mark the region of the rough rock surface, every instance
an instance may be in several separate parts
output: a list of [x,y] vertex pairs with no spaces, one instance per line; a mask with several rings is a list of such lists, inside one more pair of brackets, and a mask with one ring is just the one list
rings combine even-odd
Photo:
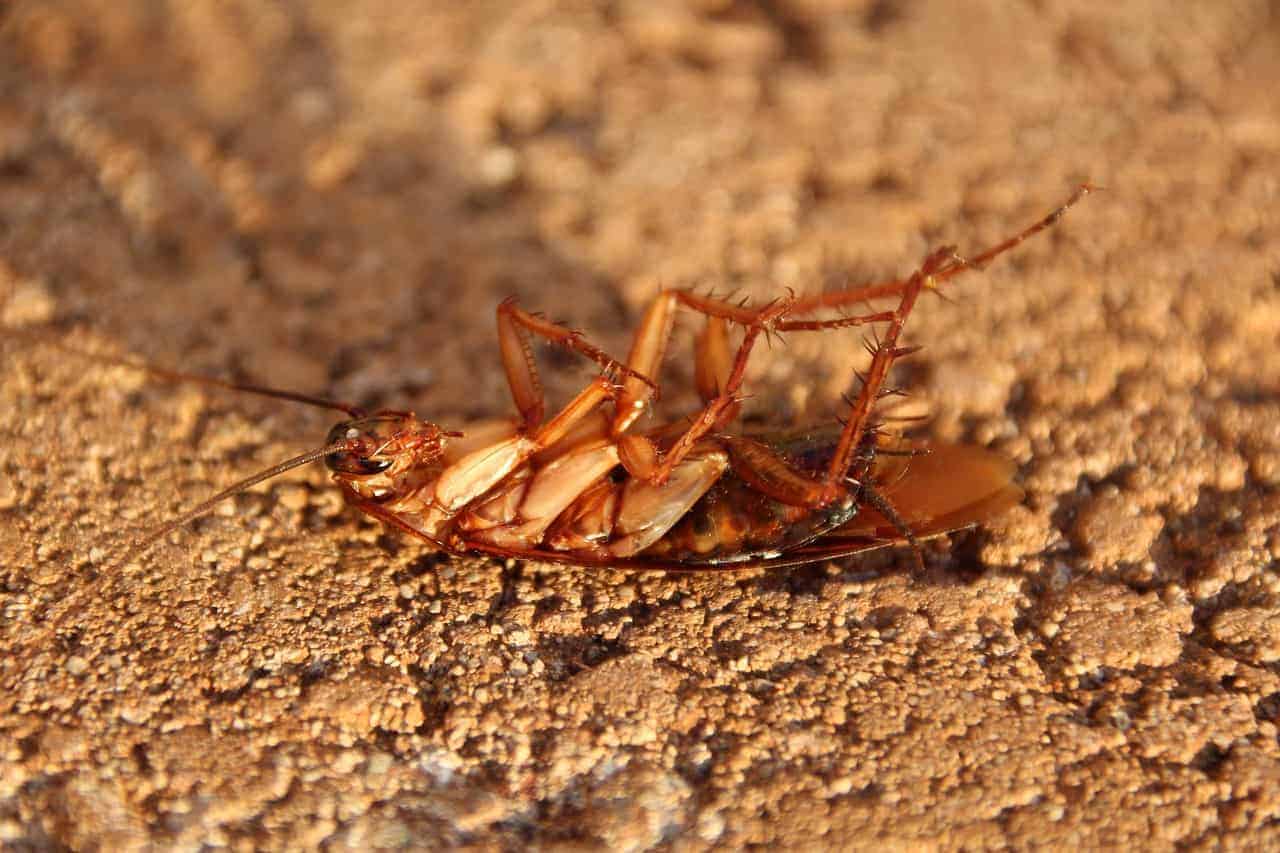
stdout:
[[[405,847],[683,849],[775,842],[795,847],[1280,846],[1280,346],[1280,23],[1275,2],[951,4],[840,0],[433,3],[222,0],[12,0],[0,13],[0,847]],[[1106,185],[1051,232],[919,307],[906,336],[928,347],[898,376],[936,416],[925,432],[994,446],[1018,461],[1027,501],[983,530],[931,548],[924,578],[901,553],[777,573],[670,576],[440,558],[347,511],[319,468],[300,469],[238,498],[123,569],[110,560],[122,540],[246,473],[320,444],[324,413],[202,388],[169,385],[56,345],[459,418],[505,413],[509,406],[492,330],[494,305],[507,294],[578,326],[616,354],[659,284],[702,285],[754,297],[909,272],[932,246],[980,247],[1041,216],[1084,179]],[[779,419],[831,418],[863,355],[857,334],[792,335],[752,364],[752,411]],[[591,375],[576,360],[547,355],[548,391],[561,400]],[[691,386],[687,354],[667,366],[672,387]]]

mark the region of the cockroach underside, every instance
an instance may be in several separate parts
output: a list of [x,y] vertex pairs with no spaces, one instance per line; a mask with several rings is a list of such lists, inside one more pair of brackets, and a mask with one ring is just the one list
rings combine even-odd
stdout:
[[[626,361],[615,360],[570,328],[548,321],[507,299],[496,312],[502,362],[518,416],[452,432],[404,411],[365,412],[356,407],[291,392],[208,380],[149,367],[161,378],[198,381],[343,410],[350,417],[332,429],[324,446],[238,482],[133,543],[132,555],[230,496],[295,466],[322,458],[350,505],[440,550],[619,568],[698,570],[791,565],[845,556],[885,545],[908,544],[919,558],[921,539],[980,523],[1022,499],[1011,463],[983,448],[952,445],[914,446],[884,431],[875,411],[893,364],[917,350],[899,343],[905,324],[922,294],[990,261],[1052,224],[1094,187],[1085,184],[1049,215],[1007,239],[966,259],[950,246],[933,251],[910,277],[804,297],[789,295],[761,305],[738,304],[684,290],[662,291],[644,314]],[[742,434],[735,431],[748,361],[762,335],[815,332],[864,326],[876,328],[869,368],[842,424],[789,433]],[[639,422],[659,390],[657,378],[679,308],[704,318],[695,346],[695,381],[703,406],[687,418],[640,428]],[[602,372],[562,408],[549,417],[530,342],[536,337],[592,360]],[[890,309],[857,311],[874,301],[889,301]]]

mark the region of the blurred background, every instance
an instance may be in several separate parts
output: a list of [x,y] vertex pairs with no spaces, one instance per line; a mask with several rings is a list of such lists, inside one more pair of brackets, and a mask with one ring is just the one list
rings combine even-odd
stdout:
[[[417,3],[55,2],[11,3],[5,15],[4,244],[13,275],[43,282],[61,319],[78,319],[152,359],[360,398],[389,395],[443,411],[494,410],[506,404],[491,331],[493,307],[505,295],[583,328],[617,353],[658,285],[718,288],[761,297],[877,275],[904,274],[941,240],[972,248],[1044,213],[1082,179],[1114,187],[1112,198],[1088,204],[1087,221],[1026,251],[1054,257],[1035,281],[1010,283],[1013,295],[966,283],[960,311],[929,311],[940,323],[918,330],[944,361],[974,342],[945,343],[938,333],[961,325],[989,337],[995,312],[1015,317],[1076,307],[1064,282],[1078,265],[1121,253],[1154,271],[1191,268],[1218,281],[1222,235],[1261,241],[1276,188],[1264,161],[1275,143],[1276,21],[1267,2],[1172,9],[1164,4],[800,2]],[[1027,333],[1006,329],[997,343],[1006,362]],[[795,358],[811,361],[831,342],[795,341]],[[1132,281],[1098,283],[1117,300]],[[582,383],[583,370],[558,371],[569,376],[559,392]],[[1097,292],[1079,296],[1096,313]]]

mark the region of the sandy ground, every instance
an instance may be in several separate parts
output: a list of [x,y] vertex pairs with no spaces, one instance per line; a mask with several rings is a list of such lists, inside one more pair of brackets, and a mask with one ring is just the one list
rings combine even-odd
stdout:
[[[1069,2],[932,4],[850,0],[509,3],[19,0],[0,7],[0,287],[4,323],[78,348],[460,419],[510,410],[493,334],[493,308],[506,295],[573,323],[617,354],[659,284],[713,287],[759,298],[910,271],[932,246],[980,247],[1045,213],[1083,179],[1106,185],[1052,232],[918,308],[906,337],[928,347],[899,377],[937,416],[924,432],[994,446],[1017,461],[1027,501],[986,529],[931,548],[924,578],[896,553],[784,572],[672,576],[440,558],[347,511],[316,465],[235,500],[122,571],[108,556],[127,538],[241,475],[320,444],[330,415],[287,404],[167,384],[6,332],[0,374],[0,845],[15,849],[375,846],[645,850],[776,843],[792,848],[1280,845],[1280,430],[1280,13],[1274,3]],[[830,419],[863,356],[857,333],[793,337],[752,364],[754,417]],[[549,390],[560,401],[592,375],[573,359],[544,354]],[[689,387],[688,329],[664,379]]]

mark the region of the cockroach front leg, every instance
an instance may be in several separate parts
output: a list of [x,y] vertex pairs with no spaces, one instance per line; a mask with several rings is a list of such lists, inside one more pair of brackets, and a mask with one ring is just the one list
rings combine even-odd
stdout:
[[[682,306],[704,315],[708,320],[698,339],[696,354],[696,371],[698,391],[707,405],[722,396],[735,364],[729,350],[727,324],[734,321],[748,329],[767,321],[770,310],[778,312],[782,304],[774,302],[762,309],[741,306],[682,290],[663,290],[647,310],[634,339],[628,358],[628,367],[644,378],[657,376],[668,346],[675,310]],[[656,391],[651,385],[634,378],[624,380],[610,432],[616,437],[622,436],[644,411]]]
[[545,399],[529,338],[531,333],[586,357],[600,365],[607,377],[625,377],[626,381],[653,390],[657,387],[646,375],[618,361],[585,340],[581,333],[523,310],[512,297],[502,302],[497,309],[497,329],[502,360],[513,399],[528,431],[533,431],[541,424],[545,415]]
[[[408,517],[397,512],[374,501],[366,500],[354,497],[347,493],[347,503],[356,509],[382,522],[387,525],[424,541],[437,550],[457,556],[465,555],[465,550],[454,546],[431,533],[422,525],[412,523]],[[433,508],[433,512],[439,512],[439,508]]]
[[[456,518],[534,457],[579,430],[606,400],[616,399],[622,390],[611,376],[623,376],[649,387],[653,384],[638,372],[618,362],[584,340],[579,333],[523,311],[509,299],[498,307],[497,320],[502,358],[513,396],[525,424],[516,434],[479,447],[452,461],[437,477],[428,495],[412,495],[403,507],[383,507],[382,515],[406,513],[413,507],[427,507],[419,525],[400,519],[400,526],[414,529],[424,539],[437,543],[453,535],[452,530]],[[595,378],[556,415],[546,420],[544,398],[528,336],[531,332],[597,361],[607,372]]]

